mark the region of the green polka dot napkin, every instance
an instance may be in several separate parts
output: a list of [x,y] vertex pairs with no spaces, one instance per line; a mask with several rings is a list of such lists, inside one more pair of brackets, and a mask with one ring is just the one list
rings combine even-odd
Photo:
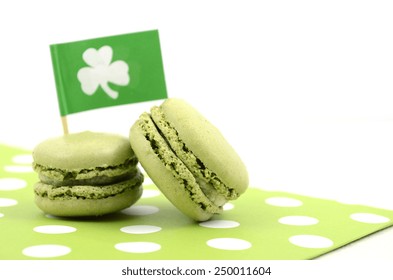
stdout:
[[176,210],[157,189],[148,177],[145,181],[143,197],[133,206],[118,213],[94,219],[70,219],[58,218],[42,213],[33,203],[33,185],[38,179],[31,167],[31,152],[0,144],[0,259],[16,260],[25,259],[137,259],[172,260],[177,259],[194,260],[205,260],[216,259],[225,260],[248,259],[253,260],[312,259],[368,235],[393,225],[393,211],[357,205],[349,205],[329,200],[325,200],[288,193],[264,191],[251,187],[241,198],[226,205],[224,213],[207,222],[195,223]]

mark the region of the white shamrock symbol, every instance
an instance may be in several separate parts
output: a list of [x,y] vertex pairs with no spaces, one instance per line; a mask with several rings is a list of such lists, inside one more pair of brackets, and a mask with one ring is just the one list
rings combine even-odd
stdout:
[[108,82],[123,86],[128,85],[130,78],[128,73],[129,67],[124,61],[118,60],[111,63],[113,51],[110,46],[104,46],[99,49],[89,48],[83,54],[83,59],[90,67],[84,67],[79,70],[77,74],[77,77],[81,84],[82,90],[86,95],[93,95],[100,86],[110,97],[114,99],[118,98],[119,93],[113,90],[108,86]]

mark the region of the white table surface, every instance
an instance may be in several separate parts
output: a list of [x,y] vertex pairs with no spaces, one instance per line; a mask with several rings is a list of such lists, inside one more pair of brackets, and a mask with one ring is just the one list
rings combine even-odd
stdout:
[[[389,209],[393,210],[393,198],[390,191],[393,185],[393,36],[393,8],[389,2],[373,1],[267,1],[192,1],[103,1],[105,5],[95,5],[96,1],[63,1],[53,4],[39,1],[14,1],[0,4],[2,29],[0,49],[1,75],[0,110],[0,142],[30,149],[43,139],[62,134],[49,51],[50,44],[159,28],[168,93],[170,97],[185,98],[207,116],[223,133],[240,154],[249,169],[251,185],[268,190],[278,190]],[[138,115],[160,101],[101,109],[68,116],[70,131],[92,130],[114,132],[127,135],[129,128]],[[320,258],[325,260],[380,259],[393,259],[393,228],[375,234]]]

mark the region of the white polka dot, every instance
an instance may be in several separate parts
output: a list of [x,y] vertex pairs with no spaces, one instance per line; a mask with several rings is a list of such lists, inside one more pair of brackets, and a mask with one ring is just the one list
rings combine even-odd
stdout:
[[23,188],[27,186],[27,182],[24,180],[16,178],[0,178],[0,190],[3,191],[15,190]]
[[120,230],[125,233],[134,234],[147,234],[157,232],[161,230],[161,227],[154,226],[148,225],[132,225],[134,226],[130,226],[122,227]]
[[386,223],[390,221],[390,219],[386,217],[375,214],[369,213],[355,213],[350,215],[350,218],[354,220],[359,222],[371,224],[375,224]]
[[250,242],[241,239],[233,238],[215,238],[217,239],[212,239],[207,241],[207,245],[214,248],[218,249],[227,250],[244,250],[249,248],[252,246]]
[[4,217],[4,214],[0,213],[0,218]]
[[265,202],[270,205],[281,207],[298,207],[302,205],[303,204],[302,201],[293,198],[283,197],[272,197],[267,199],[266,198]]
[[145,177],[144,180],[143,185],[146,186],[154,184],[152,180],[148,177]]
[[234,228],[239,226],[240,225],[239,223],[235,221],[225,220],[212,220],[208,221],[199,223],[200,226],[210,228]]
[[158,212],[159,210],[159,208],[152,206],[143,205],[141,206],[132,206],[128,208],[121,211],[123,213],[127,215],[132,215],[132,216],[136,215],[137,216],[141,216],[153,214]]
[[62,234],[75,232],[77,229],[73,227],[69,226],[57,225],[46,225],[44,226],[38,226],[33,229],[36,232],[47,234]]
[[20,173],[24,173],[33,172],[33,170],[32,166],[13,165],[12,165],[8,165],[4,167],[4,170],[8,172]]
[[17,155],[12,158],[12,161],[17,164],[32,164],[33,160],[33,158],[31,154],[23,154],[21,155]]
[[16,200],[7,198],[0,198],[0,207],[7,207],[16,205],[18,202]]
[[309,248],[327,248],[333,246],[333,241],[327,238],[322,236],[312,235],[297,235],[289,238],[289,241],[293,244],[300,247]]
[[143,191],[142,198],[147,198],[156,197],[160,195],[160,192],[157,190],[152,190],[146,189],[144,190]]
[[47,245],[41,245],[33,246],[25,248],[22,252],[25,255],[30,257],[43,258],[57,257],[65,255],[71,252],[71,250],[69,247],[61,245],[55,245],[49,244]]
[[234,207],[235,206],[231,203],[227,203],[223,206],[223,210],[225,211],[232,210]]
[[117,250],[129,253],[148,253],[160,250],[161,249],[161,245],[151,242],[127,242],[123,243],[119,243],[114,246]]
[[306,216],[287,216],[279,219],[278,222],[282,224],[298,226],[304,226],[317,224],[320,221],[317,219],[312,217]]

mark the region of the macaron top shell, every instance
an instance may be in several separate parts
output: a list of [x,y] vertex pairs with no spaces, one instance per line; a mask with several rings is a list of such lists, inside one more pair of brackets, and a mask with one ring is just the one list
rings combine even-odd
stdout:
[[105,133],[101,133],[86,131],[85,132],[77,133],[49,139],[39,144],[34,148],[33,153],[34,165],[44,166],[49,168],[51,167],[59,169],[72,170],[88,169],[90,168],[114,166],[122,164],[131,158],[136,158],[131,148],[128,139],[120,135]]
[[173,127],[186,148],[192,152],[198,160],[201,167],[215,174],[217,178],[222,181],[224,185],[233,190],[236,197],[245,192],[249,184],[248,173],[244,164],[233,148],[226,140],[218,129],[205,118],[193,107],[183,100],[174,98],[169,98],[159,108],[169,125]]

